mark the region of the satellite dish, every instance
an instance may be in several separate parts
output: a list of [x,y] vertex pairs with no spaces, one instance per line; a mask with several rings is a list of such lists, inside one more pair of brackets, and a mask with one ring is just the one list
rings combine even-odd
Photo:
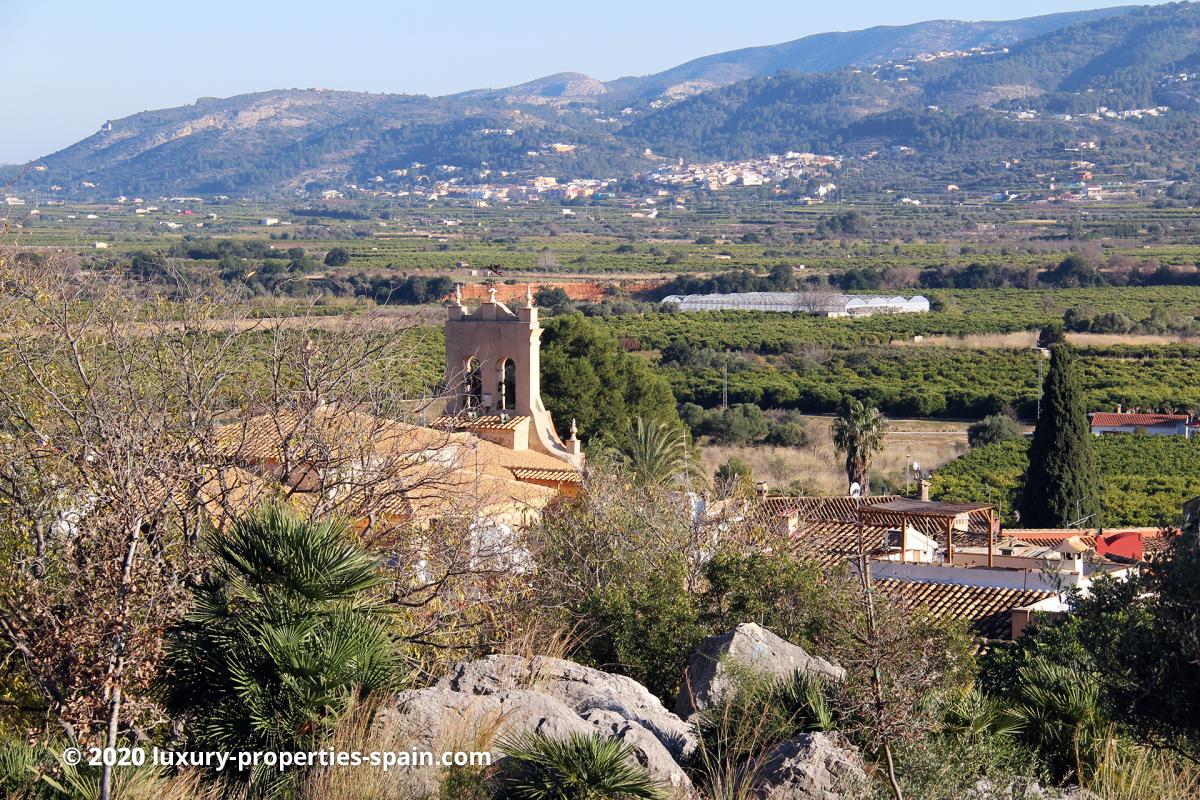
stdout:
[[853,482],[849,488],[849,493],[851,497],[860,497],[862,494],[862,489],[861,485],[857,482]]
[[912,464],[912,472],[919,474],[921,469],[919,462],[914,460]]

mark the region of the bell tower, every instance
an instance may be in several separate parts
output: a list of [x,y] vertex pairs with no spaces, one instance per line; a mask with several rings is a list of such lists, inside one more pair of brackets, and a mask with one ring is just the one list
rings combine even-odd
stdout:
[[527,286],[523,305],[515,311],[496,299],[496,287],[489,287],[487,300],[473,310],[463,305],[460,287],[456,287],[454,301],[449,305],[445,329],[446,351],[446,385],[449,396],[446,411],[481,436],[516,449],[530,448],[555,456],[578,466],[582,460],[579,441],[574,435],[565,444],[559,437],[540,396],[540,328],[531,286]]

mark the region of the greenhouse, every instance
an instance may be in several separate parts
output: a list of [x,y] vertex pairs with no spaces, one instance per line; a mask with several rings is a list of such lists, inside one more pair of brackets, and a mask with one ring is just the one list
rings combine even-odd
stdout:
[[662,305],[673,305],[683,312],[732,310],[801,313],[830,317],[853,317],[879,314],[926,313],[930,310],[929,300],[921,295],[912,297],[872,295],[851,295],[817,292],[748,292],[732,294],[672,295],[661,300]]

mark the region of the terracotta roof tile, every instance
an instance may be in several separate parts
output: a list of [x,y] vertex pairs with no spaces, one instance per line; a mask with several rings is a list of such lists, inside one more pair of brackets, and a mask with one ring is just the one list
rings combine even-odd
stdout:
[[[814,521],[803,522],[790,538],[790,547],[795,552],[824,565],[830,566],[847,562],[859,554],[859,532],[857,523],[848,522]],[[865,547],[869,554],[883,548],[887,535],[887,528],[863,526],[862,534]]]
[[986,639],[1011,639],[1011,611],[1054,597],[1053,592],[928,582],[885,579],[875,579],[874,584],[893,602],[908,608],[925,612],[933,619],[954,619],[966,621],[976,633]]
[[1163,414],[1155,413],[1119,413],[1097,412],[1090,415],[1092,427],[1113,427],[1134,426],[1141,427],[1165,425],[1176,425],[1180,423],[1186,423],[1189,419],[1188,415]]
[[436,429],[465,430],[514,430],[530,420],[529,416],[513,415],[497,415],[470,417],[465,415],[449,416],[441,416],[429,426]]
[[552,481],[572,483],[578,483],[580,479],[579,473],[571,469],[540,469],[517,467],[511,470],[515,477],[523,481]]
[[513,450],[469,433],[417,426],[352,410],[329,407],[304,415],[288,412],[275,415],[264,414],[226,425],[218,431],[218,442],[239,473],[232,473],[233,488],[214,484],[214,489],[228,500],[252,502],[272,480],[256,474],[272,475],[287,455],[289,494],[303,504],[309,464],[325,464],[337,475],[361,476],[337,480],[343,508],[353,508],[357,497],[398,518],[420,520],[472,509],[494,513],[544,507],[557,493],[556,489],[528,481],[581,483],[578,469],[551,455],[531,450]]
[[[802,524],[806,522],[853,522],[857,520],[859,510],[900,501],[911,503],[920,502],[896,494],[865,497],[836,496],[826,497],[768,497],[762,502],[763,514],[775,519],[795,515]],[[945,537],[944,522],[940,519],[911,516],[907,519],[909,525],[927,535]],[[980,535],[985,543],[989,524],[986,506],[976,511],[967,511],[969,533]],[[874,522],[882,522],[891,527],[899,527],[899,513],[892,517],[876,512]]]

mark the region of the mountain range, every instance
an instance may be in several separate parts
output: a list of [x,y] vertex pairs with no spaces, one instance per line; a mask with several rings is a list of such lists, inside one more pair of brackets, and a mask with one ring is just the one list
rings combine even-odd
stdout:
[[1176,3],[1158,6],[1112,8],[1000,22],[939,21],[811,36],[778,45],[743,49],[700,58],[653,75],[603,81],[568,71],[507,88],[475,90],[445,97],[288,89],[217,99],[112,120],[87,139],[35,162],[17,187],[84,195],[147,194],[279,194],[356,182],[400,180],[413,164],[440,164],[475,182],[502,174],[621,178],[662,164],[664,159],[727,160],[797,149],[848,155],[867,165],[855,173],[864,186],[921,177],[931,180],[979,178],[999,160],[1043,166],[1075,140],[1104,140],[1107,153],[1130,161],[1136,173],[1158,178],[1190,173],[1196,166],[1196,125],[1200,103],[1188,77],[1200,69],[1200,5]]

